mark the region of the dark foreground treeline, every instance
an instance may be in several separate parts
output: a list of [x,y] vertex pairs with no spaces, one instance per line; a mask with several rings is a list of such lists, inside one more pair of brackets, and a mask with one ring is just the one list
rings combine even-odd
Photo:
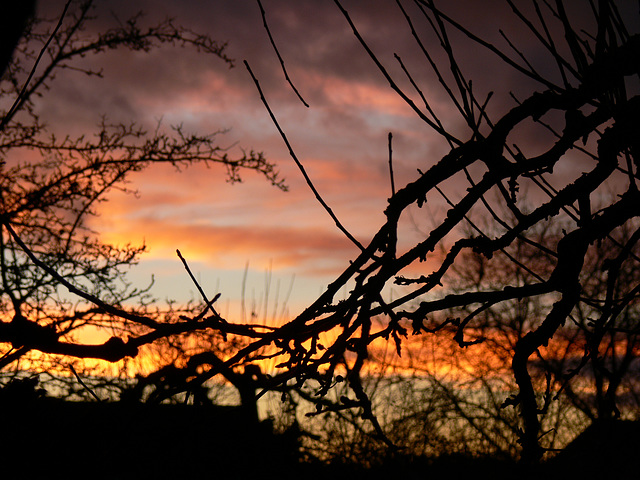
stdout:
[[296,437],[287,434],[275,435],[267,422],[256,424],[247,419],[242,411],[234,407],[178,405],[161,405],[85,402],[68,402],[51,398],[42,398],[19,404],[2,404],[2,434],[0,444],[2,459],[0,478],[57,478],[116,479],[249,478],[259,472],[277,471],[284,465],[296,465]]
[[569,478],[634,479],[640,474],[640,425],[636,422],[611,422],[591,427],[556,458],[536,468],[525,468],[517,464],[488,458],[471,458],[452,456],[430,459],[393,455],[373,462],[377,467],[366,469],[358,465],[323,464],[319,462],[302,462],[299,453],[299,440],[294,432],[274,433],[269,422],[256,423],[249,420],[240,409],[234,407],[108,403],[75,403],[49,398],[39,398],[26,401],[0,401],[2,433],[0,444],[2,459],[0,478],[167,479],[243,479],[247,478],[284,479],[408,479],[435,478],[457,479],[476,478],[506,479],[539,478],[546,480]]

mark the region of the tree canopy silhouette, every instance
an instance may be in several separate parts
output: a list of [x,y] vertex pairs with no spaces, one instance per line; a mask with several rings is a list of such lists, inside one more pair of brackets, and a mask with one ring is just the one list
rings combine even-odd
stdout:
[[[344,6],[334,1],[363,48],[392,88],[429,127],[447,142],[451,150],[439,160],[429,159],[415,180],[403,186],[394,185],[391,138],[389,134],[389,164],[393,189],[384,213],[387,219],[368,243],[357,241],[321,197],[292,147],[249,64],[245,64],[272,119],[305,179],[341,231],[356,245],[360,253],[311,305],[290,322],[276,329],[255,327],[244,333],[251,342],[225,362],[226,367],[270,357],[280,358],[280,372],[273,383],[316,384],[317,413],[355,408],[383,435],[361,383],[370,351],[378,340],[393,342],[401,355],[403,339],[410,335],[427,335],[453,326],[452,336],[462,350],[486,339],[469,333],[487,310],[507,303],[545,297],[534,317],[515,332],[509,359],[517,391],[504,399],[503,408],[516,408],[520,418],[519,433],[523,463],[535,462],[543,455],[539,417],[554,393],[562,393],[562,379],[601,359],[605,335],[618,327],[617,318],[626,307],[637,302],[640,285],[626,273],[637,268],[636,247],[640,234],[636,219],[640,213],[638,182],[640,135],[638,80],[640,69],[640,36],[628,32],[625,22],[639,20],[622,18],[615,1],[590,2],[587,26],[565,2],[532,1],[528,10],[507,0],[521,26],[533,36],[546,56],[542,64],[530,58],[506,35],[504,47],[488,43],[429,1],[396,2],[424,59],[465,124],[464,134],[447,128],[400,56],[396,56],[409,86],[404,88],[375,54]],[[491,108],[491,100],[503,91],[481,93],[458,60],[454,33],[488,56],[495,56],[533,86],[524,98],[513,97],[512,107],[496,114]],[[567,322],[576,322],[575,311],[586,304],[594,314],[580,325],[585,339],[579,364],[561,372],[554,382],[539,383],[532,373],[535,361],[545,359],[546,349]],[[513,277],[506,284],[480,283],[453,289],[447,283],[452,267],[465,260],[468,251],[482,256],[487,265],[506,263],[524,275]],[[449,207],[419,241],[407,248],[401,247],[401,219],[443,195]],[[606,288],[589,289],[590,267],[584,260],[602,242],[610,243],[602,273]],[[534,154],[522,142],[519,130],[532,124],[542,131]],[[547,244],[537,241],[535,231],[560,221],[565,229]],[[335,405],[323,401],[329,390],[344,379],[352,390]],[[542,269],[518,254],[522,244],[546,260]],[[429,32],[436,37],[444,57],[429,50],[422,38]],[[392,284],[403,288],[402,294],[385,301],[383,291]],[[445,183],[452,181],[467,183],[453,195],[446,193]],[[199,383],[216,374],[220,368],[214,367],[190,380]],[[406,272],[425,269],[436,262],[437,268],[418,276]],[[638,322],[624,326],[632,335],[638,333]],[[234,331],[232,324],[224,324],[221,331]],[[621,238],[621,228],[631,233]],[[346,298],[337,298],[347,288]]]
[[[241,167],[258,170],[272,183],[282,186],[273,167],[258,153],[233,161],[209,137],[190,136],[176,128],[172,134],[146,134],[135,126],[101,124],[96,140],[47,138],[32,106],[35,93],[46,86],[56,68],[66,67],[73,57],[117,47],[145,50],[164,43],[192,46],[228,61],[220,44],[166,22],[145,30],[138,18],[94,38],[85,38],[80,27],[88,18],[90,1],[62,16],[61,22],[39,32],[34,26],[47,24],[32,21],[3,80],[1,94],[17,99],[0,122],[2,165],[2,273],[4,309],[11,320],[0,323],[0,339],[12,346],[2,359],[3,366],[30,350],[113,361],[138,354],[138,348],[166,337],[194,331],[209,331],[242,340],[225,357],[200,355],[182,369],[180,380],[165,392],[189,391],[213,377],[241,366],[251,375],[251,365],[276,357],[278,371],[256,376],[252,387],[272,389],[309,384],[315,388],[316,415],[354,408],[387,441],[362,382],[372,350],[380,342],[391,342],[401,356],[406,337],[448,331],[461,350],[487,341],[490,331],[477,335],[487,310],[543,298],[533,316],[509,333],[514,341],[507,355],[516,392],[504,392],[503,408],[515,408],[519,416],[518,432],[523,463],[534,463],[542,457],[540,417],[553,397],[564,392],[565,381],[589,365],[603,370],[603,351],[612,347],[605,337],[613,331],[636,335],[640,324],[633,318],[621,323],[619,317],[637,302],[640,285],[630,272],[638,268],[640,132],[640,36],[626,27],[639,18],[623,19],[614,0],[589,1],[588,20],[578,22],[569,3],[532,0],[527,9],[507,0],[515,17],[539,44],[545,59],[531,58],[506,34],[502,46],[485,41],[429,0],[396,3],[420,53],[463,123],[464,131],[448,127],[401,56],[395,58],[405,78],[400,81],[374,52],[343,4],[334,0],[350,30],[390,86],[410,109],[448,145],[449,151],[439,159],[428,159],[413,181],[398,186],[393,175],[392,134],[389,138],[390,195],[380,230],[366,243],[354,237],[324,200],[291,145],[249,64],[245,62],[259,95],[307,183],[338,228],[360,252],[322,294],[298,316],[280,327],[237,323],[221,317],[212,306],[217,296],[206,298],[202,310],[161,320],[144,308],[124,310],[123,301],[141,296],[142,290],[114,287],[122,279],[119,268],[133,262],[141,249],[120,249],[100,244],[85,234],[83,219],[108,190],[120,186],[129,173],[160,161],[177,165],[198,161],[223,163],[233,181]],[[463,40],[488,56],[495,56],[532,89],[513,97],[509,109],[492,108],[496,97],[509,92],[483,92],[466,73],[457,53]],[[551,346],[567,323],[574,323],[583,333],[580,362],[554,372],[554,381],[541,379],[534,369],[554,358]],[[448,208],[416,243],[405,247],[401,222],[436,199],[444,198]],[[452,283],[455,271],[471,254],[480,256],[487,270],[502,271],[505,264],[516,273],[503,282]],[[86,345],[69,336],[84,325],[110,326],[116,333],[102,345]],[[601,288],[592,288],[593,266],[584,258],[599,258],[595,250],[605,242],[609,246],[600,267]],[[30,149],[39,153],[37,162],[10,164],[5,153],[17,148]],[[36,59],[40,50],[49,64],[33,74],[20,58]],[[532,126],[540,133],[535,150],[523,143],[521,132]],[[83,300],[77,307],[58,295],[60,284]],[[536,233],[561,223],[560,234],[541,242]],[[344,382],[350,389],[335,402],[328,401],[328,392]],[[435,54],[423,40],[426,34],[434,36],[441,50]],[[288,81],[294,87],[274,37],[269,34]],[[385,301],[385,290],[394,285],[402,294]],[[615,412],[615,397],[601,408]],[[465,185],[448,194],[446,184]],[[303,104],[304,85],[294,89]],[[585,319],[578,314],[586,306],[591,314]],[[267,13],[260,8],[268,32]],[[627,363],[636,358],[632,347]]]
[[[96,213],[96,207],[113,190],[129,191],[128,179],[133,173],[160,164],[172,164],[177,170],[195,163],[217,165],[226,172],[226,181],[238,182],[242,170],[254,170],[278,188],[286,189],[273,164],[260,152],[248,150],[236,157],[219,144],[218,132],[193,135],[179,126],[165,128],[160,125],[147,132],[140,124],[111,122],[106,118],[96,118],[97,128],[73,137],[53,135],[38,113],[38,98],[49,93],[57,74],[65,70],[99,80],[103,72],[80,61],[116,49],[147,52],[164,46],[194,49],[232,67],[234,61],[227,56],[224,44],[167,20],[151,25],[141,13],[102,31],[95,27],[94,2],[70,0],[52,21],[34,9],[34,2],[21,2],[6,9],[2,20],[4,36],[0,88],[3,108],[0,114],[0,277],[2,288],[0,299],[0,342],[3,346],[0,367],[7,367],[30,352],[114,361],[137,355],[140,347],[188,332],[208,330],[221,322],[211,303],[204,310],[166,311],[149,305],[148,289],[133,287],[124,276],[127,268],[135,263],[146,246],[117,246],[103,243],[87,224],[87,219]],[[110,335],[104,343],[94,344],[84,332],[97,329]],[[204,318],[207,310],[214,316]]]

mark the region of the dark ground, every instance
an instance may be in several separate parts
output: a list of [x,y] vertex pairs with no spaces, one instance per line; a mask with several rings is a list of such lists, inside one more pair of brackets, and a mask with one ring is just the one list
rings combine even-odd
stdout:
[[398,458],[370,471],[351,465],[312,465],[298,463],[296,436],[274,434],[269,423],[254,424],[236,407],[227,407],[98,403],[66,403],[56,399],[43,398],[26,402],[2,402],[0,453],[3,467],[0,471],[0,478],[31,479],[39,478],[128,479],[307,479],[350,480],[403,479],[464,479],[489,478],[493,480],[539,478],[544,480],[567,479],[640,479],[640,422],[604,423],[591,427],[554,460],[536,469],[523,469],[515,464],[486,458],[471,459],[460,456],[450,456],[433,459]]
[[[176,405],[126,405],[115,403],[66,403],[52,399],[41,399],[22,405],[3,406],[1,452],[4,468],[0,469],[0,478],[59,478],[114,479],[251,478],[257,473],[273,471],[283,464],[295,464],[295,441],[285,436],[274,435],[268,424],[250,424],[238,409],[231,407],[199,407]],[[12,472],[8,477],[1,474],[8,469]]]

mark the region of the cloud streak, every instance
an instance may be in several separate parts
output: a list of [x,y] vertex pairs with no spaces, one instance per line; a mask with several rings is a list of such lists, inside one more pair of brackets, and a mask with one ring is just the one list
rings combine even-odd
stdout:
[[[87,125],[97,124],[102,113],[114,121],[138,121],[153,129],[161,119],[163,126],[181,123],[186,130],[203,133],[225,130],[218,140],[234,154],[242,147],[263,150],[270,160],[277,162],[291,189],[281,193],[248,171],[243,184],[231,186],[224,182],[222,170],[197,166],[178,173],[168,167],[154,167],[131,178],[140,195],[136,198],[113,194],[90,225],[108,241],[119,243],[146,241],[150,251],[144,262],[174,261],[176,247],[206,268],[240,268],[249,260],[258,270],[266,265],[312,279],[321,285],[340,272],[356,253],[353,245],[341,234],[307,188],[262,105],[250,77],[241,66],[231,69],[218,59],[205,57],[187,49],[163,48],[145,55],[116,50],[91,61],[104,70],[104,79],[89,79],[73,71],[63,71],[51,91],[36,107],[57,133],[87,133]],[[332,1],[263,2],[272,33],[294,83],[312,108],[304,108],[286,82],[264,28],[257,3],[232,1],[118,1],[99,3],[94,30],[103,29],[113,21],[112,11],[123,20],[139,9],[148,11],[148,23],[170,17],[187,27],[229,43],[228,53],[238,64],[246,58],[256,73],[273,109],[320,193],[355,237],[365,245],[382,223],[390,189],[387,161],[387,133],[393,132],[396,186],[417,178],[417,169],[425,171],[449,149],[390,88],[352,34],[346,22]],[[394,1],[344,2],[365,39],[417,104],[420,99],[392,55],[398,53],[447,128],[464,137],[464,126],[434,75]],[[514,104],[508,92],[529,91],[531,84],[502,67],[498,59],[453,33],[462,65],[480,96],[496,91],[488,110],[501,113]],[[502,29],[537,61],[539,48],[513,16],[505,2],[494,0],[485,2],[448,2],[445,10],[480,35],[504,45],[497,28]],[[437,40],[422,23],[418,35],[435,58],[446,63]],[[429,223],[428,213],[416,211],[417,226],[406,220],[409,237]],[[521,144],[534,149],[541,138],[527,130]],[[469,185],[455,181],[448,186],[452,196]],[[430,203],[431,212],[441,212],[445,200]],[[54,12],[62,2],[48,2],[40,8]]]

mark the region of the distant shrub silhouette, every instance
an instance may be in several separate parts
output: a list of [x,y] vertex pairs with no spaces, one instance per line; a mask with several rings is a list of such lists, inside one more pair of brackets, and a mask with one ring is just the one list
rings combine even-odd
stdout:
[[274,435],[269,422],[257,424],[248,419],[241,409],[234,407],[179,405],[160,405],[87,402],[66,402],[53,398],[39,398],[25,403],[0,401],[3,414],[3,434],[0,440],[0,464],[3,476],[10,472],[12,478],[54,478],[136,479],[225,478],[249,478],[255,475],[270,475],[287,468],[296,469],[298,448],[296,435],[287,434]]
[[573,478],[586,479],[630,479],[637,478],[640,473],[640,421],[601,420],[595,422],[588,427],[555,458],[546,463],[546,471],[553,479]]

